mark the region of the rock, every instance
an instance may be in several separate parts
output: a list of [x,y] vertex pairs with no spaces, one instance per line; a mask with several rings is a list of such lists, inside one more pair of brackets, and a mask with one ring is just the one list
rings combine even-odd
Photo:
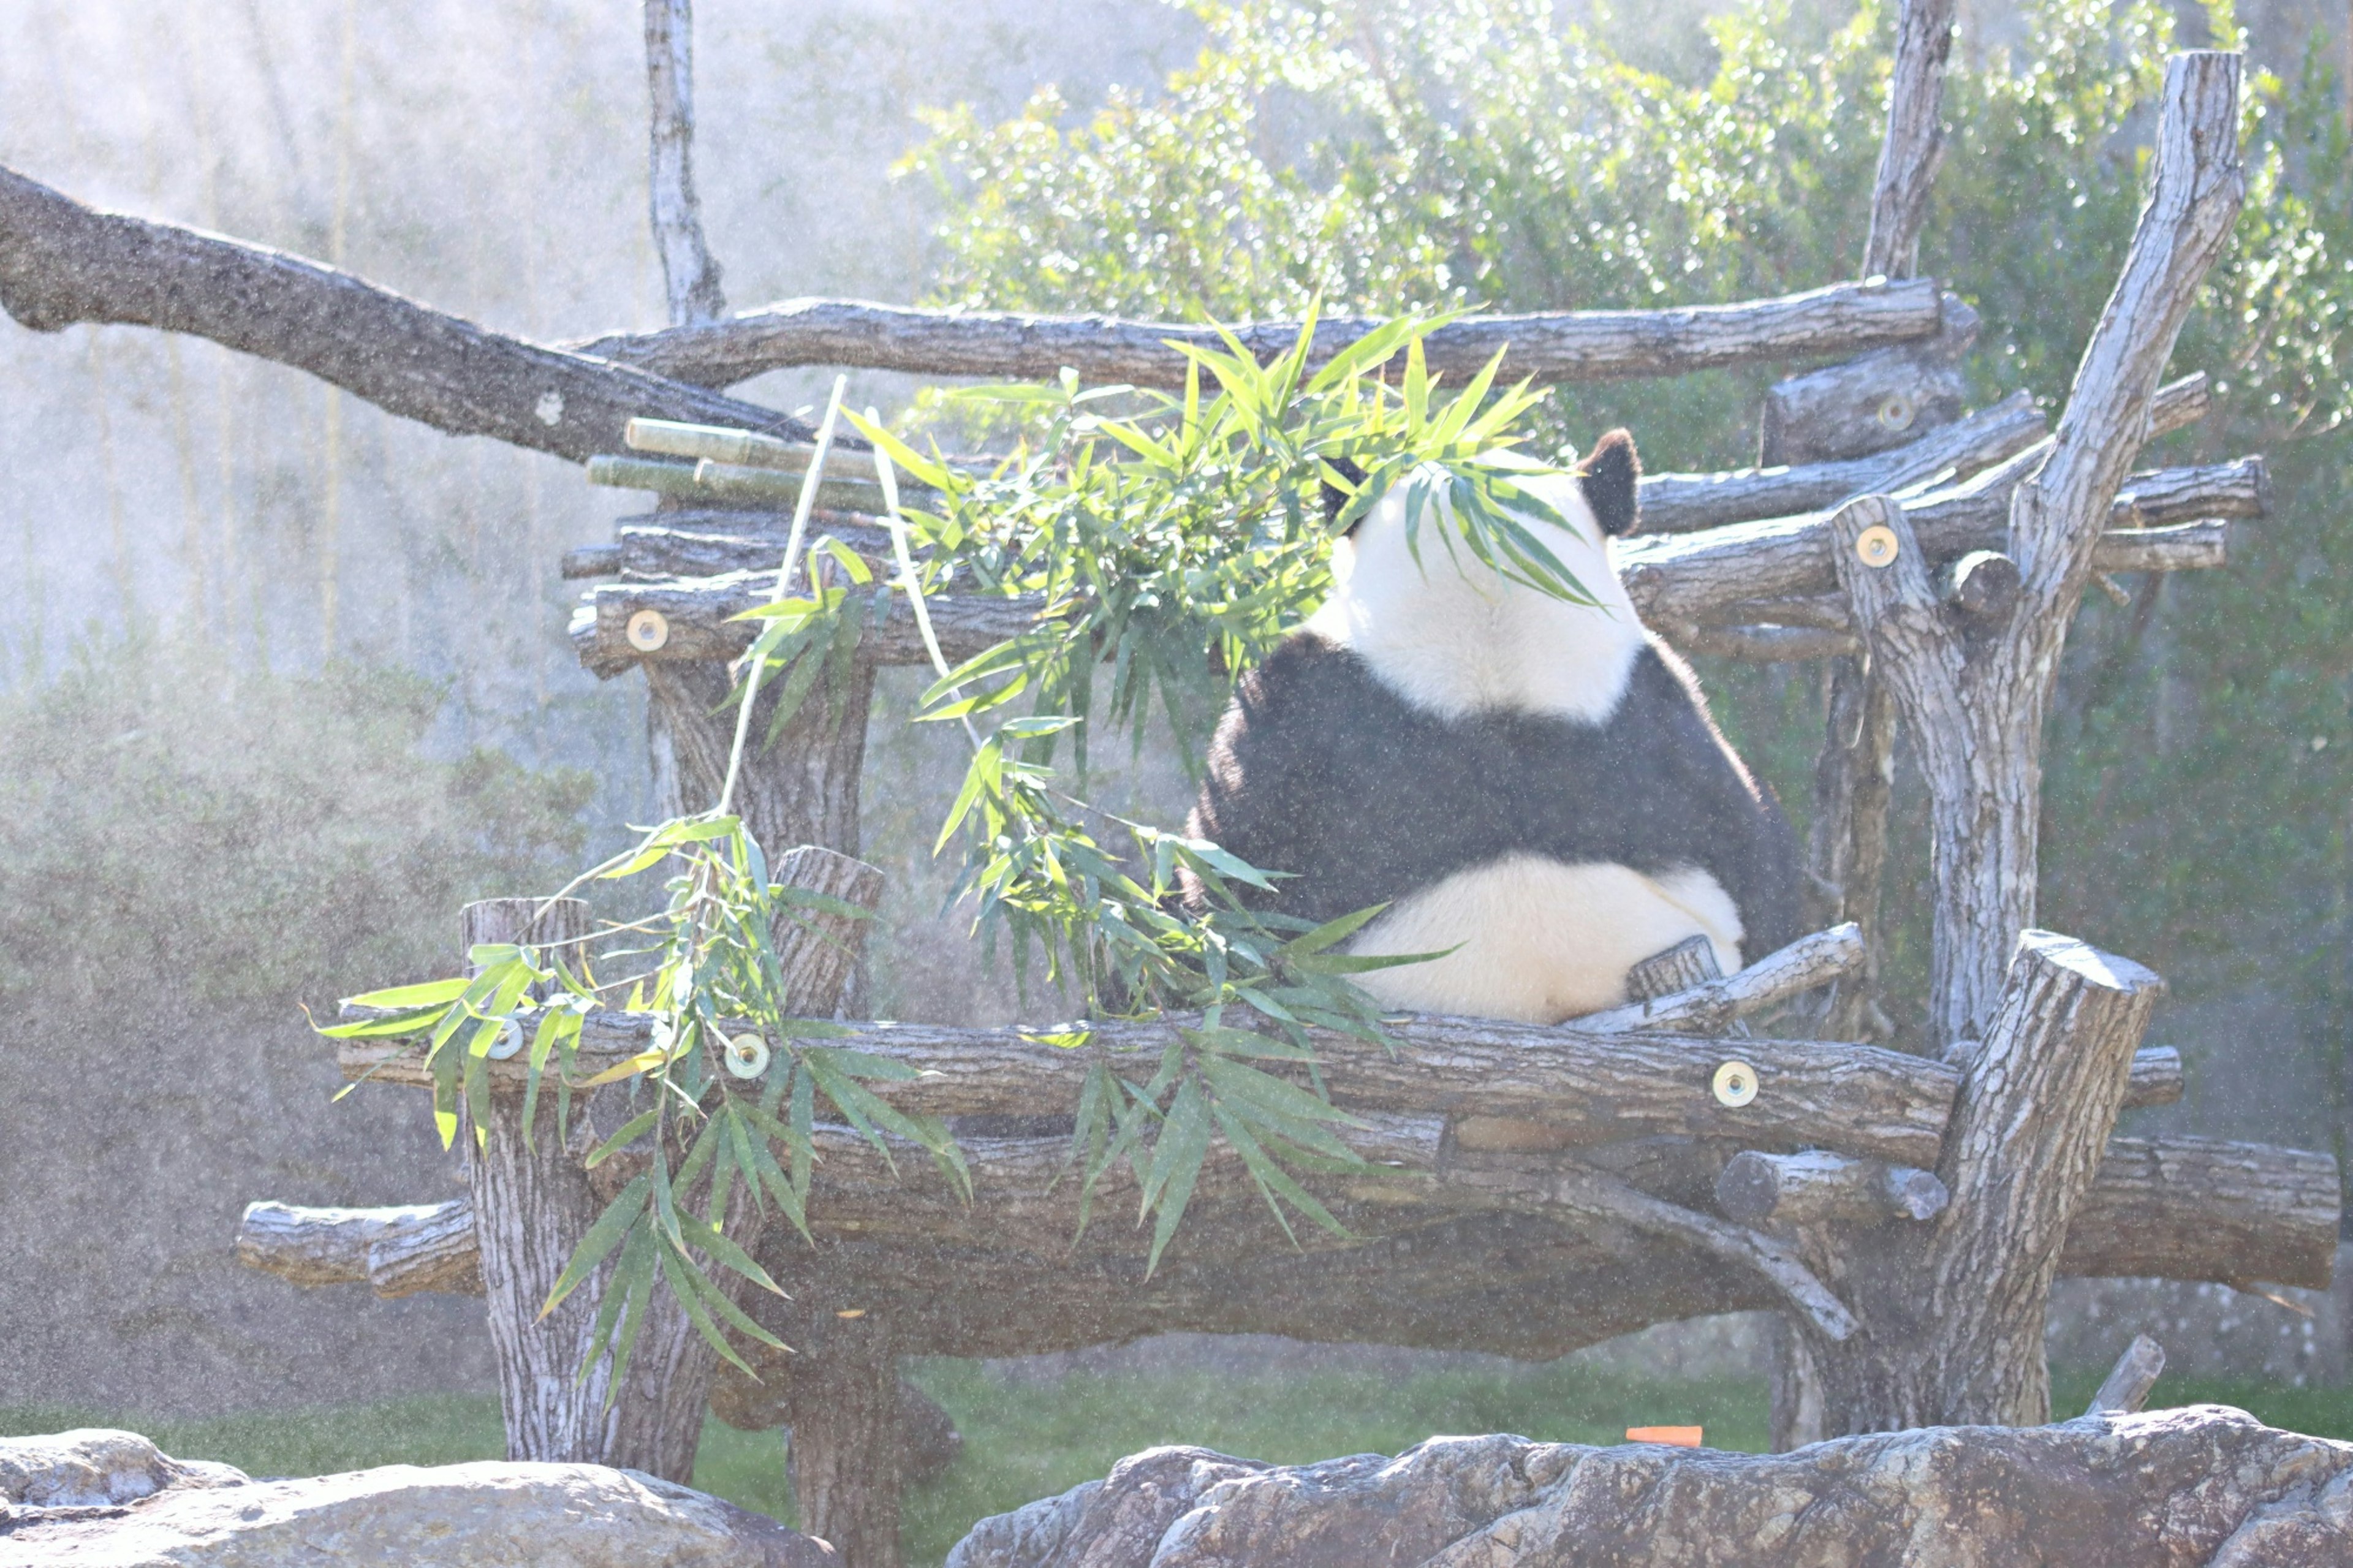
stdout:
[[470,1568],[828,1568],[837,1562],[831,1546],[712,1497],[638,1472],[586,1465],[488,1462],[428,1468],[396,1466],[325,1477],[257,1482],[209,1489],[177,1483],[123,1506],[13,1509],[0,1522],[0,1568],[290,1568],[332,1564]]
[[1899,1562],[1946,1568],[2079,1568],[2107,1563],[2242,1568],[2320,1568],[2353,1562],[2353,1446],[2278,1431],[2225,1406],[2101,1415],[2040,1428],[1939,1428],[1839,1439],[1774,1457],[1635,1445],[1601,1448],[1502,1436],[1433,1438],[1395,1459],[1366,1456],[1282,1468],[1186,1448],[1153,1449],[1122,1462],[1107,1479],[979,1523],[948,1557],[949,1568],[1793,1568]]
[[37,1508],[104,1507],[129,1503],[174,1487],[210,1488],[248,1484],[248,1477],[230,1466],[206,1461],[178,1461],[162,1454],[149,1439],[132,1432],[85,1427],[48,1436],[0,1437],[0,1501]]

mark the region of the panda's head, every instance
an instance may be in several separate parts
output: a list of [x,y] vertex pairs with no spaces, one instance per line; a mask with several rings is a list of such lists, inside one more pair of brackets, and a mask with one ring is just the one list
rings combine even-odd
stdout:
[[1510,580],[1443,541],[1447,521],[1425,518],[1417,552],[1407,537],[1404,495],[1392,489],[1335,543],[1332,596],[1307,624],[1309,633],[1356,652],[1385,683],[1413,705],[1451,718],[1489,710],[1535,712],[1599,722],[1616,708],[1644,634],[1611,563],[1609,542],[1636,526],[1639,460],[1631,437],[1622,429],[1608,433],[1575,470],[1531,476],[1520,483],[1547,502],[1567,526],[1522,513],[1520,520],[1599,602],[1599,605],[1572,605]]

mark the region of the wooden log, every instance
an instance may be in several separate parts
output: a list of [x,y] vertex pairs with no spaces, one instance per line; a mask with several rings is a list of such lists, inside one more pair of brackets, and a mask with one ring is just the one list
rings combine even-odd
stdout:
[[456,435],[483,435],[576,461],[619,447],[628,419],[638,415],[809,436],[807,426],[776,411],[620,363],[529,342],[438,310],[329,266],[286,253],[175,226],[93,209],[10,170],[0,168],[0,306],[27,329],[53,331],[81,322],[132,324],[189,333],[307,372],[400,416]]
[[1922,433],[1953,423],[1961,415],[1968,386],[1960,362],[1975,341],[1979,322],[1974,310],[1947,295],[1938,334],[1919,343],[1873,351],[1852,360],[1786,378],[1767,391],[1760,424],[1759,463],[1765,466],[1823,462],[1861,457],[1915,441]]
[[470,1200],[461,1199],[436,1206],[436,1212],[416,1223],[393,1227],[370,1241],[366,1255],[367,1279],[375,1295],[386,1299],[429,1292],[481,1295],[485,1293]]
[[[592,590],[574,614],[568,633],[584,667],[606,679],[640,662],[650,669],[730,662],[749,648],[758,631],[757,623],[733,618],[769,601],[774,593],[776,568],[706,579],[607,585]],[[929,600],[930,616],[945,656],[954,663],[1033,627],[1043,599],[945,595]],[[860,649],[875,665],[928,664],[929,658],[904,595],[893,594],[888,614],[866,626]],[[646,649],[632,644],[628,629],[632,620],[649,609],[662,617],[667,636],[659,647]],[[725,680],[722,676],[713,701],[725,700]]]
[[[783,533],[675,527],[665,515],[660,523],[625,522],[615,529],[615,543],[566,552],[565,573],[567,577],[624,576],[638,581],[715,577],[741,572],[774,572],[781,560],[785,539]],[[853,513],[813,512],[809,532],[811,542],[829,536],[850,547],[879,577],[896,575],[888,538],[881,527]],[[824,559],[814,562],[818,573],[827,569]],[[746,517],[746,525],[767,520],[758,517]]]
[[2144,1047],[2135,1053],[2124,1104],[2125,1110],[2179,1103],[2186,1090],[2181,1058],[2178,1050],[2168,1047]]
[[2137,1334],[2120,1356],[2085,1409],[2086,1416],[2105,1412],[2129,1414],[2140,1411],[2166,1365],[2166,1355],[2160,1344],[2145,1334]]
[[379,1297],[391,1298],[427,1291],[482,1294],[470,1199],[436,1204],[369,1208],[302,1207],[269,1202],[249,1204],[241,1217],[234,1247],[238,1263],[306,1287],[343,1283],[369,1283]]
[[[623,1465],[681,1480],[691,1476],[696,1429],[669,1419],[659,1384],[648,1385],[646,1367],[660,1359],[651,1355],[632,1369],[629,1387],[613,1388],[610,1362],[600,1363],[585,1374],[596,1310],[609,1276],[609,1267],[586,1283],[552,1314],[541,1311],[575,1247],[604,1206],[559,1135],[554,1095],[542,1097],[533,1128],[522,1126],[518,1098],[498,1092],[488,1127],[461,1126],[459,1136],[470,1141],[469,1183],[509,1459]],[[542,900],[509,898],[470,904],[463,912],[460,952],[487,942],[577,941],[592,931],[589,909],[581,900]],[[652,1345],[662,1344],[666,1324],[649,1321],[645,1331]]]
[[1968,620],[1989,624],[2000,623],[2014,610],[2019,599],[2021,579],[2016,562],[1997,551],[1976,551],[1957,558],[1944,570],[1940,583],[1941,595],[1958,615]]
[[1785,516],[1832,507],[1858,494],[1892,492],[1947,471],[1962,477],[2014,456],[2045,437],[2049,422],[2029,394],[2020,390],[1996,404],[1903,445],[1864,457],[1830,462],[1707,473],[1646,473],[1638,483],[1640,531],[1645,534],[1690,532],[1735,522]]
[[2177,1135],[2161,1139],[2110,1138],[2097,1175],[2072,1218],[2059,1268],[2068,1275],[2138,1276],[2327,1289],[2331,1279],[2341,1204],[2337,1161],[2325,1153]]
[[1807,1226],[1831,1223],[1874,1225],[1897,1218],[1924,1222],[1945,1211],[1950,1195],[1933,1172],[1815,1150],[1779,1155],[1747,1150],[1726,1163],[1715,1185],[1716,1205],[1726,1216],[1745,1225]]
[[[785,301],[707,325],[602,337],[568,345],[575,352],[703,385],[724,387],[783,367],[818,365],[894,370],[917,374],[1046,380],[1070,366],[1087,383],[1181,388],[1188,363],[1169,342],[1220,348],[1217,331],[1204,326],[1096,317],[928,310],[858,301],[807,299]],[[1930,336],[1942,321],[1937,289],[1932,280],[1838,285],[1771,300],[1647,310],[1590,310],[1468,318],[1432,331],[1424,344],[1430,370],[1460,384],[1506,347],[1503,374],[1549,383],[1678,374],[1701,369],[1842,354]],[[1318,364],[1383,323],[1379,318],[1335,318],[1319,321],[1309,363]],[[1296,343],[1297,322],[1264,322],[1233,327],[1246,349],[1262,360]]]
[[[1864,1046],[1758,1038],[1737,1043],[1651,1032],[1600,1033],[1459,1018],[1408,1017],[1390,1026],[1395,1051],[1342,1034],[1314,1037],[1334,1101],[1350,1110],[1418,1114],[1514,1116],[1555,1126],[1565,1147],[1649,1135],[1734,1139],[1758,1148],[1828,1147],[1918,1165],[1935,1159],[1959,1074],[1945,1063]],[[840,1044],[918,1068],[923,1078],[868,1086],[908,1111],[946,1115],[1060,1115],[1074,1111],[1083,1075],[1099,1059],[1130,1071],[1172,1039],[1169,1022],[991,1028],[880,1022],[856,1024]],[[346,1077],[412,1085],[425,1082],[416,1048],[400,1041],[342,1041],[338,1056]],[[592,1014],[583,1028],[582,1065],[614,1063],[645,1047],[644,1015]],[[1720,1104],[1710,1089],[1717,1068],[1733,1056],[1753,1067],[1761,1089],[1754,1101],[1736,1108]],[[1091,1043],[1073,1048],[1044,1045],[1026,1037],[1091,1026]],[[520,1079],[512,1063],[492,1063],[492,1074]]]
[[[1831,526],[1836,512],[1757,521],[1692,534],[1633,538],[1620,542],[1616,552],[1620,576],[1646,623],[1674,638],[1678,628],[1718,622],[1735,605],[1828,594],[1840,586]],[[2135,494],[2110,508],[2110,528],[2135,529],[2194,521],[2263,515],[2269,490],[2261,458],[2248,458],[2223,464],[2134,477]],[[1929,560],[1942,562],[1975,550],[2007,549],[2010,502],[2034,455],[2027,453],[1963,485],[1901,500],[1899,509]]]
[[832,1544],[842,1563],[864,1568],[896,1568],[904,1561],[901,1547],[901,1500],[907,1478],[904,1410],[893,1321],[884,1315],[868,1313],[818,1322],[817,1333],[797,1341],[803,1350],[781,1390],[792,1435],[789,1456],[798,1515],[806,1530]]
[[[2112,1140],[2062,1255],[2060,1272],[2325,1287],[2333,1242],[2335,1164],[2326,1154],[2189,1138]],[[1078,1229],[1079,1193],[1066,1175],[1067,1138],[965,1139],[976,1196],[969,1205],[914,1148],[897,1143],[889,1160],[850,1129],[821,1123],[808,1222],[821,1247],[868,1239],[896,1248],[913,1273],[862,1268],[826,1289],[903,1290],[928,1278],[945,1311],[963,1293],[944,1269],[951,1258],[993,1258],[989,1270],[1069,1253]],[[1465,1152],[1451,1147],[1439,1118],[1375,1116],[1343,1137],[1374,1164],[1363,1173],[1310,1175],[1308,1184],[1347,1215],[1354,1240],[1305,1234],[1311,1249],[1345,1254],[1377,1248],[1464,1213],[1543,1217],[1605,1239],[1610,1226],[1651,1222],[1643,1258],[1691,1239],[1651,1213],[1556,1197],[1551,1184],[1562,1165],[1548,1157]],[[1776,1204],[1735,1197],[1741,1224],[1893,1217],[1894,1202],[1870,1210],[1844,1186],[1819,1208],[1790,1209],[1783,1172],[1840,1156],[1765,1156],[1718,1143],[1662,1150],[1661,1139],[1581,1150],[1572,1166],[1612,1175],[1630,1191],[1685,1208],[1728,1189],[1756,1192],[1762,1161],[1774,1172]],[[1170,1256],[1239,1269],[1275,1261],[1289,1249],[1267,1219],[1240,1162],[1220,1148],[1205,1167],[1194,1214]],[[255,1263],[301,1284],[364,1279],[364,1253],[349,1243],[352,1211],[276,1208],[259,1246],[289,1267]],[[1094,1199],[1098,1221],[1080,1245],[1090,1264],[1135,1268],[1126,1285],[1141,1304],[1152,1296],[1140,1276],[1146,1237],[1115,1218],[1134,1203],[1134,1173],[1124,1166],[1107,1174]],[[1330,1301],[1324,1336],[1345,1338],[1370,1319],[1382,1281],[1369,1274]],[[774,1262],[802,1286],[812,1278],[805,1245],[778,1234]],[[1239,1301],[1224,1325],[1205,1305],[1189,1325],[1230,1332],[1253,1321]],[[927,1331],[909,1353],[958,1353],[972,1342]],[[1657,1302],[1658,1322],[1718,1308],[1672,1295]],[[1066,1277],[1045,1265],[1024,1290],[1049,1299]],[[1485,1289],[1488,1277],[1466,1261],[1459,1289]],[[1042,1330],[1032,1349],[1087,1343]],[[1018,1353],[1018,1338],[990,1337],[991,1353]],[[463,1201],[386,1213],[470,1210]],[[1623,1323],[1641,1308],[1621,1300],[1611,1321]]]

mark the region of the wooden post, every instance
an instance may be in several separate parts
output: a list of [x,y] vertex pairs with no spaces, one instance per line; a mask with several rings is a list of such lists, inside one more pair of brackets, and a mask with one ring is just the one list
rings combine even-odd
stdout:
[[[1876,1001],[1876,959],[1883,944],[1879,922],[1897,714],[1893,698],[1864,658],[1841,657],[1828,661],[1824,680],[1827,734],[1816,768],[1812,818],[1807,847],[1809,924],[1817,929],[1848,920],[1862,924],[1872,952],[1863,974],[1841,986],[1826,1018],[1824,1032],[1839,1038],[1883,1038],[1888,1024]],[[1910,277],[1916,269],[1919,232],[1943,143],[1940,118],[1941,92],[1952,35],[1956,0],[1904,0],[1862,276]]]
[[2095,1174],[2126,1089],[2135,1050],[2163,983],[2141,966],[2047,931],[2021,935],[2000,1005],[1968,1073],[1936,1173],[1951,1197],[1946,1211],[1930,1224],[1879,1227],[1844,1250],[1845,1298],[1864,1327],[1842,1342],[1810,1331],[1807,1350],[1823,1382],[1828,1436],[1936,1425],[2039,1426],[2049,1419],[2049,1386],[2042,1344],[2046,1303],[2073,1219]]
[[847,1568],[902,1568],[901,1509],[905,1463],[901,1383],[889,1321],[881,1315],[849,1309],[803,1335],[802,1350],[784,1384],[786,1412],[791,1429],[790,1458],[800,1530],[830,1542]]
[[[679,1481],[689,1480],[701,1408],[681,1439],[675,1421],[633,1399],[610,1399],[609,1363],[582,1379],[602,1277],[576,1290],[555,1313],[541,1318],[543,1306],[577,1243],[605,1206],[557,1131],[554,1095],[542,1096],[534,1129],[522,1126],[520,1100],[501,1093],[480,1146],[470,1146],[468,1168],[478,1252],[497,1365],[508,1459],[599,1463],[638,1468]],[[542,900],[501,898],[471,904],[463,910],[461,952],[485,942],[571,941],[589,934],[589,906],[578,900],[561,900],[533,924]]]
[[692,23],[691,0],[644,0],[644,29],[650,104],[649,208],[653,237],[663,266],[670,318],[675,326],[712,321],[726,312],[719,267],[705,243],[692,170]]

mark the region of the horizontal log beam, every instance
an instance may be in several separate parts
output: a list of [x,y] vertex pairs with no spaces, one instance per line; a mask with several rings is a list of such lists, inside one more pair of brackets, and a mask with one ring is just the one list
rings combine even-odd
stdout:
[[2177,1104],[2184,1098],[2185,1083],[2181,1058],[2178,1049],[2168,1047],[2143,1047],[2135,1054],[2127,1089],[2121,1110]]
[[638,368],[530,342],[432,308],[322,262],[185,227],[97,210],[5,168],[0,168],[0,307],[30,330],[52,331],[82,322],[139,325],[193,334],[315,375],[390,412],[454,435],[482,435],[575,461],[620,448],[628,418],[637,416],[742,426],[807,438],[809,427],[784,414]]
[[2112,1137],[2091,1190],[2072,1217],[2060,1268],[2070,1275],[2137,1276],[2322,1289],[2329,1284],[2338,1234],[2340,1194],[2337,1160],[2326,1153],[2201,1138],[2146,1139]]
[[[1830,516],[1816,513],[1725,527],[1693,534],[1631,538],[1619,547],[1620,574],[1646,622],[1674,640],[1682,628],[1708,625],[1759,601],[1809,598],[1838,591]],[[2246,457],[2228,463],[2135,475],[2111,513],[2111,529],[2149,529],[2176,523],[2264,515],[2270,487],[2261,458]],[[1905,499],[1900,503],[1924,551],[1939,563],[1978,550],[2001,550],[2007,542],[2009,499],[2031,464],[2016,458],[1968,484]]]
[[235,1255],[240,1264],[302,1286],[364,1282],[386,1299],[425,1292],[483,1294],[470,1198],[438,1204],[372,1208],[302,1207],[269,1202],[251,1203],[242,1215],[235,1242]]
[[[1414,1017],[1391,1025],[1395,1053],[1353,1037],[1321,1033],[1315,1041],[1334,1101],[1355,1111],[1510,1117],[1547,1124],[1567,1147],[1658,1135],[1725,1139],[1768,1149],[1821,1146],[1915,1164],[1932,1163],[1960,1076],[1943,1063],[1857,1044],[1765,1039],[1725,1041],[1650,1033],[1601,1034],[1459,1018]],[[1074,1112],[1083,1075],[1098,1060],[1135,1071],[1173,1037],[1167,1024],[1097,1024],[1090,1046],[1070,1050],[1024,1037],[1046,1030],[875,1022],[857,1024],[840,1044],[916,1068],[923,1078],[871,1087],[909,1111],[949,1115],[1050,1115]],[[417,1087],[427,1083],[418,1052],[402,1041],[343,1041],[338,1055],[346,1076]],[[582,1036],[583,1064],[608,1065],[645,1048],[646,1015],[592,1014]],[[1711,1086],[1719,1067],[1731,1058],[1748,1063],[1760,1087],[1755,1100],[1736,1108],[1719,1103]],[[491,1063],[493,1083],[522,1080],[518,1063]]]
[[[765,1251],[787,1289],[851,1310],[891,1297],[914,1351],[1007,1355],[1128,1338],[1149,1323],[1216,1331],[1294,1331],[1282,1281],[1292,1275],[1320,1280],[1322,1314],[1305,1337],[1380,1340],[1488,1349],[1575,1346],[1652,1322],[1807,1297],[1819,1284],[1749,1226],[1764,1221],[1851,1219],[1843,1188],[1829,1206],[1795,1203],[1782,1186],[1778,1211],[1730,1226],[1648,1191],[1640,1162],[1608,1177],[1580,1159],[1461,1154],[1449,1150],[1434,1117],[1373,1117],[1347,1139],[1379,1169],[1308,1178],[1355,1234],[1346,1240],[1304,1229],[1296,1253],[1272,1226],[1239,1160],[1214,1153],[1157,1284],[1142,1279],[1146,1237],[1124,1222],[1136,1196],[1131,1169],[1107,1172],[1094,1196],[1095,1222],[1076,1247],[1079,1196],[1065,1171],[1065,1138],[965,1139],[973,1203],[905,1145],[889,1161],[849,1129],[823,1125],[807,1221],[824,1262],[810,1272],[806,1245],[778,1226]],[[2074,1227],[2101,1232],[2098,1247],[2070,1241],[2061,1271],[2325,1287],[2334,1246],[2334,1163],[2324,1155],[2201,1139],[2113,1140]],[[470,1249],[470,1212],[457,1203],[369,1212],[254,1205],[239,1237],[239,1258],[301,1285],[372,1279],[358,1237],[411,1232],[429,1214]],[[1586,1325],[1550,1321],[1543,1281],[1600,1311]],[[1463,1313],[1450,1331],[1434,1302],[1472,1296],[1523,1308]],[[461,1266],[427,1289],[479,1290],[479,1274]],[[1742,1152],[1717,1177],[1718,1192],[1758,1155]],[[1491,1335],[1499,1317],[1534,1338]],[[1419,1250],[1439,1271],[1398,1265]],[[1492,1255],[1476,1237],[1514,1238]]]
[[[780,368],[814,365],[892,370],[909,374],[1046,380],[1070,366],[1087,383],[1181,387],[1189,362],[1168,344],[1172,340],[1216,351],[1222,345],[1213,327],[1101,317],[926,310],[860,301],[804,299],[777,303],[717,322],[587,340],[567,345],[574,351],[703,385],[724,387]],[[1439,328],[1424,342],[1430,369],[1460,384],[1504,349],[1503,378],[1554,383],[1675,374],[1704,369],[1849,353],[1932,336],[1943,320],[1936,283],[1915,279],[1841,284],[1784,297],[1726,305],[1471,317]],[[1382,318],[1326,318],[1318,323],[1310,363],[1320,363],[1384,322]],[[1243,346],[1262,360],[1297,342],[1298,322],[1267,322],[1233,327]]]
[[1715,1186],[1717,1206],[1726,1216],[1744,1225],[1797,1226],[1831,1223],[1873,1225],[1898,1218],[1925,1222],[1945,1210],[1950,1194],[1932,1171],[1872,1160],[1860,1160],[1820,1149],[1786,1154],[1745,1151],[1726,1163]]
[[2023,390],[1903,447],[1867,457],[1838,461],[1706,473],[1646,473],[1638,484],[1640,531],[1644,534],[1685,533],[1732,523],[1829,509],[1857,494],[1885,493],[1947,471],[1962,476],[2007,459],[2042,440],[2048,433],[2048,419]]
[[[1837,586],[1827,516],[1812,515],[1729,526],[1694,534],[1635,538],[1621,546],[1620,574],[1646,622],[1681,647],[1756,658],[1804,658],[1853,650],[1852,633],[1815,624]],[[772,596],[775,567],[721,575],[604,584],[590,590],[574,614],[569,634],[584,667],[607,679],[645,660],[728,660],[739,656],[757,635],[754,624],[732,619]],[[2218,567],[2227,560],[2227,517],[2262,515],[2270,486],[2260,458],[2136,476],[2094,558],[2104,573]],[[1929,493],[1902,503],[1924,546],[1940,560],[1999,547],[2006,534],[2008,493],[2023,475],[2006,464],[2003,481]],[[931,600],[933,617],[950,660],[964,658],[1030,626],[1041,601],[948,594]],[[679,530],[622,544],[620,555],[596,555],[597,567],[638,560],[645,570],[764,557],[758,535],[690,540]],[[862,651],[881,665],[928,663],[911,613],[895,600],[890,616],[867,629]],[[630,622],[648,609],[661,616],[665,637],[656,648],[631,642]],[[1790,600],[1805,618],[1798,626],[1755,621]],[[2182,511],[2202,514],[2200,521],[2178,522]],[[860,527],[845,518],[836,531]]]

